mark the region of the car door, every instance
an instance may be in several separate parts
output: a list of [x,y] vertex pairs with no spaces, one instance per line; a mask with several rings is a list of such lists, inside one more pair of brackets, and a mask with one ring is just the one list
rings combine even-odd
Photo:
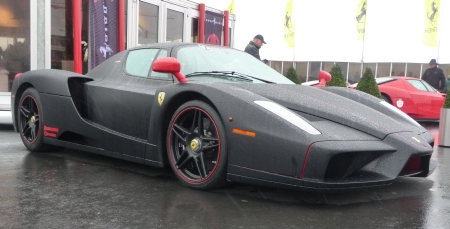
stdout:
[[115,152],[139,158],[143,158],[145,153],[146,144],[148,143],[148,131],[152,105],[156,90],[160,86],[173,83],[173,79],[167,74],[157,73],[150,70],[154,60],[168,55],[168,51],[164,49],[141,48],[129,51],[123,63],[123,69],[121,73],[115,76],[107,76],[103,80],[88,83],[87,97],[90,108],[88,114],[89,119],[98,125],[111,135],[105,139],[101,139],[102,148]]
[[389,98],[389,102],[394,106],[401,110],[412,117],[416,116],[417,112],[417,108],[405,84],[407,84],[403,80],[391,77],[386,78],[377,78],[377,83],[379,84],[379,88],[381,93],[387,95]]
[[417,107],[417,119],[438,119],[439,117],[440,109],[443,104],[443,97],[441,93],[439,93],[425,82],[421,80],[417,79],[409,79],[405,81],[411,85],[409,89],[412,98]]

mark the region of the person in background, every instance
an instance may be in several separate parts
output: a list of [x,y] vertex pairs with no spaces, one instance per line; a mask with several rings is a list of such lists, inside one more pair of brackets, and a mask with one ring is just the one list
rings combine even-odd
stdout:
[[432,59],[429,64],[430,68],[429,68],[424,72],[422,76],[422,80],[426,81],[429,84],[436,89],[441,92],[444,92],[446,81],[445,74],[444,76],[443,70],[437,67],[438,64],[435,59]]
[[[259,53],[259,49],[264,45],[262,44],[266,44],[262,35],[259,34],[255,36],[252,41],[249,42],[246,47],[244,51],[250,54],[259,60],[261,60]],[[265,62],[268,60],[262,60]]]

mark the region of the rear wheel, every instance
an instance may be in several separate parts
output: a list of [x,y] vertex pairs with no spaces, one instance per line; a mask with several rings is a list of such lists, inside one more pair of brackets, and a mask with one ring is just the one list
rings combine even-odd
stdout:
[[167,143],[168,155],[171,166],[179,180],[186,186],[197,189],[211,189],[220,187],[226,184],[226,169],[227,153],[224,127],[217,112],[212,107],[205,103],[200,101],[190,101],[179,107],[172,117],[168,130],[167,139]]
[[60,147],[54,147],[43,143],[43,135],[42,114],[42,110],[39,95],[37,91],[33,88],[27,88],[21,96],[19,105],[17,109],[19,133],[24,144],[29,150],[35,152],[53,150],[60,150]]
[[388,98],[390,97],[384,94],[381,94],[383,100],[388,103],[391,104],[392,104],[392,102],[390,98]]

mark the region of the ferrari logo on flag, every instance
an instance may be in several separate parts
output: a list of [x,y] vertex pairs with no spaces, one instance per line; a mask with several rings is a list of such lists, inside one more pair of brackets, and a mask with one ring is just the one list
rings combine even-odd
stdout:
[[438,47],[438,24],[439,18],[440,0],[425,0],[425,14],[426,26],[424,32],[424,36],[423,41],[424,45],[432,47]]
[[165,92],[160,92],[158,95],[158,101],[160,105],[161,106],[164,100],[165,96]]
[[228,8],[228,10],[230,14],[234,14],[235,13],[234,8],[234,0],[232,0]]
[[357,7],[356,20],[356,27],[358,34],[358,40],[364,40],[365,32],[366,13],[367,11],[367,0],[360,0],[360,1]]
[[294,48],[295,30],[295,29],[294,25],[292,21],[293,7],[293,0],[289,0],[287,3],[284,18],[284,38],[288,44],[289,49],[290,48]]

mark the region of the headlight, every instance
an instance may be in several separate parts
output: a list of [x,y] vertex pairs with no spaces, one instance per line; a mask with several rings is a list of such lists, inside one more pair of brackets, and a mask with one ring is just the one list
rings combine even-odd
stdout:
[[399,109],[395,107],[383,100],[380,103],[384,105],[386,107],[395,112],[399,114],[412,123],[417,126],[422,126],[418,123],[408,115]]
[[321,134],[318,130],[311,125],[296,114],[295,113],[280,105],[276,103],[268,101],[253,101],[257,104],[273,113],[296,126],[310,134],[314,135],[318,135]]

